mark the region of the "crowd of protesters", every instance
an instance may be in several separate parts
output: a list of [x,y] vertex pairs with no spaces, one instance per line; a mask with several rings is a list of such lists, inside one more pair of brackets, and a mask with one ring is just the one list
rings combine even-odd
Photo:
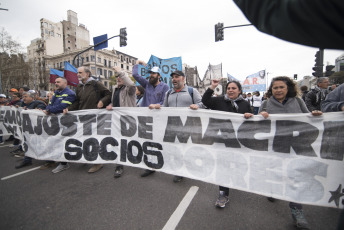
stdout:
[[[141,86],[136,86],[126,73],[119,68],[114,68],[117,81],[112,94],[103,84],[92,77],[90,69],[86,67],[79,67],[77,72],[80,82],[75,92],[67,87],[67,80],[62,77],[55,78],[55,92],[49,94],[46,99],[40,98],[38,92],[24,87],[17,89],[13,88],[9,90],[9,95],[0,94],[0,106],[14,106],[26,109],[40,109],[48,116],[52,114],[66,114],[70,111],[94,109],[106,109],[110,111],[117,107],[149,107],[149,109],[160,109],[164,107],[188,107],[192,109],[208,109],[243,114],[244,118],[249,119],[256,115],[268,118],[270,114],[303,113],[309,113],[315,116],[322,116],[323,112],[344,111],[344,84],[337,86],[333,84],[329,90],[329,78],[321,77],[317,79],[316,86],[308,91],[307,87],[298,88],[297,84],[288,77],[282,76],[273,78],[267,92],[260,96],[260,92],[243,93],[241,84],[236,81],[229,81],[226,86],[226,90],[223,96],[213,96],[215,88],[219,85],[219,80],[213,79],[210,86],[202,97],[197,90],[185,84],[186,80],[183,72],[178,70],[171,73],[173,88],[169,89],[165,83],[160,81],[161,74],[159,67],[153,67],[150,71],[148,80],[138,74],[138,64],[147,65],[142,61],[138,61],[133,70],[133,76]],[[289,205],[296,227],[305,229],[309,228],[301,204],[291,202]],[[14,167],[18,169],[32,165],[32,159],[24,154],[22,147],[17,139],[10,137],[9,140],[13,140],[13,146],[18,147],[10,153],[17,157],[24,157],[22,162]],[[220,185],[218,198],[215,203],[217,207],[224,208],[229,201],[230,189]],[[44,169],[55,167],[51,173],[57,173],[70,168],[68,162],[58,162],[48,161],[40,167]],[[115,168],[114,178],[120,178],[123,173],[123,166],[118,164]],[[99,171],[104,165],[96,164],[89,169],[89,174]],[[154,173],[154,170],[145,170],[141,176],[145,177]],[[176,175],[172,181],[181,182],[183,177]],[[0,144],[5,143],[1,136]],[[274,202],[273,198],[267,199]]]

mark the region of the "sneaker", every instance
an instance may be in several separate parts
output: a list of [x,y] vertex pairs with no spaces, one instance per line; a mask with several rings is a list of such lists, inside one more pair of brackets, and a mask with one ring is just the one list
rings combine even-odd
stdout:
[[146,169],[144,172],[144,173],[141,174],[141,177],[146,177],[154,173],[155,173],[155,171]]
[[19,158],[24,157],[25,154],[24,151],[21,150],[16,153],[18,154],[14,154],[14,158],[15,157]]
[[0,145],[3,145],[4,143],[4,141],[2,141],[1,140]]
[[17,169],[28,166],[32,165],[32,162],[30,161],[23,161],[18,165],[14,167]]
[[123,172],[123,166],[117,166],[115,170],[114,177],[114,178],[118,178],[121,177],[121,176]]
[[222,192],[220,192],[220,194],[215,204],[215,206],[220,208],[224,208],[229,201],[229,197],[227,196]]
[[95,164],[89,169],[88,173],[92,173],[96,172],[102,168],[103,166],[103,164]]
[[52,170],[52,173],[56,173],[60,172],[69,168],[69,164],[67,163],[66,165],[62,165],[61,162],[56,168]]
[[14,155],[21,152],[22,150],[20,148],[16,148],[18,149],[15,149],[9,152],[12,153]]
[[173,181],[173,182],[177,183],[182,181],[183,177],[179,176],[174,176]]
[[57,164],[54,162],[48,162],[46,163],[40,167],[40,170],[44,170],[51,167],[53,167]]
[[306,220],[302,209],[294,208],[290,208],[292,216],[292,217],[294,221],[295,226],[299,229],[310,229],[307,220]]

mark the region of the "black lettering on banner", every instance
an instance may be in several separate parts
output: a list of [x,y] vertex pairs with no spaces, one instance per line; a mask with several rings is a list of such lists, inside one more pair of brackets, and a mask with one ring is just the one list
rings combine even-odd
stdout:
[[[143,151],[141,146],[139,142],[133,140],[129,142],[127,148],[127,157],[130,162],[134,164],[139,164],[142,160],[143,155]],[[137,149],[137,154],[135,157],[133,154],[133,149],[134,145]]]
[[4,124],[4,126],[6,129],[8,133],[14,134],[14,131],[13,126],[8,126]]
[[16,125],[17,123],[20,127],[22,125],[21,116],[21,114],[19,110],[17,110],[16,113]]
[[237,148],[241,148],[240,144],[236,138],[235,131],[232,124],[231,120],[227,119],[223,119],[209,118],[209,123],[206,131],[203,138],[202,143],[203,144],[211,145],[215,143],[224,143],[226,147]]
[[163,65],[162,67],[162,71],[164,74],[168,74],[169,73],[170,67],[167,65]]
[[23,118],[23,132],[28,132],[30,134],[34,134],[34,132],[31,121],[29,114],[22,114]]
[[[317,138],[319,133],[318,129],[312,125],[308,123],[298,121],[284,120],[276,120],[276,131],[275,136],[273,142],[273,150],[277,152],[286,153],[290,153],[290,148],[293,148],[296,154],[306,156],[312,157],[316,157],[315,152],[311,145]],[[299,135],[294,137],[293,134],[294,131],[298,131]]]
[[[53,116],[45,116],[43,119],[43,126],[44,130],[48,135],[53,136],[57,135],[58,134],[60,130],[58,118],[56,115],[51,115]],[[49,127],[48,118],[49,119],[51,124]]]
[[121,139],[120,154],[121,154],[120,157],[120,161],[122,162],[126,162],[127,156],[127,140],[125,139]]
[[267,151],[268,149],[268,144],[269,140],[268,139],[262,140],[258,140],[254,138],[255,134],[260,133],[270,133],[271,129],[271,120],[262,120],[260,121],[244,121],[240,126],[238,129],[238,139],[242,145],[243,145],[248,148],[255,150],[262,151]]
[[188,115],[184,126],[180,117],[181,116],[168,116],[167,127],[166,125],[165,134],[163,140],[165,142],[169,142],[174,143],[176,138],[176,136],[180,143],[187,143],[187,142],[191,135],[191,137],[192,143],[201,144],[202,142],[202,125],[200,117],[191,117],[189,116]]
[[138,116],[138,137],[152,140],[153,138],[152,129],[152,125],[148,125],[147,123],[153,123],[153,117],[149,116]]
[[110,114],[99,114],[97,118],[97,134],[100,135],[111,135],[111,127],[112,115]]
[[141,68],[141,74],[139,75],[144,76],[146,75],[146,69],[145,68]]
[[107,145],[118,146],[118,143],[116,139],[111,137],[106,137],[101,141],[100,148],[100,154],[99,152],[100,157],[104,160],[114,160],[118,157],[117,156],[116,152],[112,151],[108,152],[107,149]]
[[172,64],[171,67],[171,71],[173,72],[177,70],[177,64]]
[[[145,154],[144,157],[144,163],[149,167],[155,169],[160,169],[163,167],[164,163],[163,155],[162,155],[161,151],[151,150],[153,149],[148,149],[148,147],[155,148],[159,149],[157,150],[161,150],[163,149],[161,144],[152,142],[144,142],[142,147]],[[148,159],[147,155],[157,156],[157,162],[156,164],[148,161]]]
[[97,159],[99,150],[99,143],[97,139],[95,138],[88,138],[90,139],[86,139],[83,144],[83,152],[84,158],[88,161],[94,161]]
[[42,135],[43,130],[42,129],[42,124],[43,116],[37,116],[37,126],[34,127],[34,130],[35,134],[40,135]]
[[327,121],[329,122],[324,122],[324,129],[321,146],[320,154],[321,158],[334,160],[343,161],[344,147],[343,137],[344,135],[344,122],[342,121]]
[[15,122],[16,118],[16,111],[14,110],[7,110],[5,114],[5,119],[4,119],[6,123],[13,124]]
[[61,135],[64,136],[72,136],[76,134],[77,132],[77,126],[76,122],[78,122],[77,116],[76,115],[68,114],[66,115],[65,115],[60,118],[60,122],[63,127],[62,126],[62,130]]
[[[81,147],[82,147],[82,142],[76,139],[68,139],[65,144],[65,150],[68,151],[64,153],[64,155],[67,160],[76,161],[81,159],[83,151]],[[70,145],[74,145],[78,147],[73,147]],[[76,153],[72,155],[69,152]]]
[[122,116],[120,117],[121,133],[122,136],[131,137],[135,135],[137,127],[135,118],[127,115],[128,116]]
[[94,114],[88,114],[86,115],[79,115],[80,124],[81,123],[83,123],[83,135],[92,135],[92,123],[96,123],[96,115]]

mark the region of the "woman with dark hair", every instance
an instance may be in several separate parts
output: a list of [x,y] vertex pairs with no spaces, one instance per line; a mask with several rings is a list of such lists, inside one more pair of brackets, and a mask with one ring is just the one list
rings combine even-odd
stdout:
[[[212,97],[215,89],[219,85],[219,80],[212,80],[210,88],[207,89],[202,98],[202,101],[205,106],[213,110],[216,110],[228,112],[239,113],[243,114],[247,119],[252,113],[250,103],[241,96],[242,92],[242,87],[240,83],[236,81],[229,81],[226,86],[226,92],[224,96]],[[220,192],[219,197],[214,205],[220,208],[224,208],[226,204],[229,200],[229,188],[220,186],[219,188]]]
[[141,102],[145,92],[145,89],[140,85],[138,86],[136,86],[136,106],[139,107],[140,107]]
[[[267,93],[269,99],[264,101],[259,109],[259,113],[265,118],[269,118],[269,114],[300,113],[310,113],[305,104],[303,100],[297,97],[298,93],[298,89],[296,83],[288,77],[280,76],[272,79],[269,89]],[[305,218],[303,212],[302,205],[297,203],[290,202],[289,205],[293,219],[297,228],[305,229],[309,229],[308,223]],[[315,116],[322,115],[322,111],[313,111],[311,114]],[[274,201],[274,198],[268,198],[269,201]]]

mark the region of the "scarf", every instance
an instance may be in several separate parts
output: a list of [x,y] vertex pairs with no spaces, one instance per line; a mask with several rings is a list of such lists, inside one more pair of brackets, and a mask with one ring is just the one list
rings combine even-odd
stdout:
[[235,99],[233,99],[229,98],[227,94],[225,94],[224,99],[226,101],[230,101],[233,108],[235,108],[236,111],[238,111],[238,106],[236,102],[239,101],[243,100],[245,99],[241,96],[243,95],[238,95],[240,96]]
[[317,86],[315,86],[314,90],[316,91],[315,96],[316,94],[316,102],[317,104],[324,100],[325,100],[327,93],[328,95],[328,91],[329,90],[320,88]]

